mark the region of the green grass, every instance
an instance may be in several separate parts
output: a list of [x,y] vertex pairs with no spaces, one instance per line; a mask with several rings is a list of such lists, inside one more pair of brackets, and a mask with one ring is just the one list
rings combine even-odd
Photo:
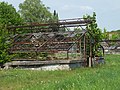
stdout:
[[17,70],[0,70],[0,90],[120,90],[120,55],[108,55],[104,57],[106,58],[106,64],[97,66],[93,68],[81,68],[73,70],[67,71],[43,71]]

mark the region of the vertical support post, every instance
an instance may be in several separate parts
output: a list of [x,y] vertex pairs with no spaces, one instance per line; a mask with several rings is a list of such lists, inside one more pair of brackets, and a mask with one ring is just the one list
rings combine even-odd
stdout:
[[80,48],[80,53],[81,51],[81,39],[79,40]]
[[93,66],[92,65],[92,45],[90,40],[90,52],[89,63],[89,67]]
[[67,61],[69,58],[69,50],[67,50]]
[[[79,39],[77,44],[77,55],[76,55],[78,60],[79,59],[80,60],[80,55],[79,55],[80,54],[80,40]],[[79,57],[78,57],[79,56]]]
[[36,61],[38,59],[37,56],[38,56],[38,52],[36,50],[35,54],[36,52]]
[[77,45],[77,53],[80,53],[80,42],[78,40]]
[[86,33],[84,36],[84,57],[85,67],[86,65]]
[[80,58],[80,60],[82,56],[81,55],[82,54],[81,51],[82,50],[81,47],[81,38],[79,42],[80,42]]

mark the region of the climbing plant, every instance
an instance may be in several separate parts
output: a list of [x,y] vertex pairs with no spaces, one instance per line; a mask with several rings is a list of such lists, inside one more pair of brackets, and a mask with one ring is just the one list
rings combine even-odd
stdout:
[[[88,42],[92,42],[92,49],[93,53],[92,51],[93,56],[99,56],[100,54],[99,47],[100,49],[100,42],[102,39],[102,30],[98,27],[96,19],[96,14],[94,11],[93,16],[88,15],[84,15],[83,18],[86,19],[91,20],[91,23],[87,25],[86,29],[88,30],[89,34],[88,33],[88,38],[91,38],[89,39],[90,41]],[[87,50],[89,52],[90,47],[88,45]],[[89,53],[88,52],[88,54],[89,54]]]

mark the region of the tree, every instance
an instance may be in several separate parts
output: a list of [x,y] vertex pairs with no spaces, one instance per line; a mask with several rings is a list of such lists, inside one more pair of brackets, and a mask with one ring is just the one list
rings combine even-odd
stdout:
[[[93,16],[90,16],[90,15],[85,15],[83,16],[84,19],[88,19],[88,20],[91,20],[91,23],[90,24],[88,24],[86,28],[90,34],[90,35],[88,35],[89,37],[88,38],[90,38],[93,44],[92,44],[92,48],[94,49],[92,50],[93,52],[92,52],[93,56],[96,56],[98,53],[101,53],[99,52],[99,48],[100,48],[100,42],[102,40],[103,37],[102,37],[102,30],[98,26],[96,21],[96,13],[94,11]],[[87,46],[88,47],[88,50],[87,51],[89,52],[90,48],[89,46]],[[88,54],[89,55],[89,53]],[[90,37],[91,37],[91,38]]]
[[11,60],[12,57],[13,56],[8,54],[8,49],[10,45],[10,42],[7,40],[9,40],[8,36],[8,32],[4,32],[6,31],[6,28],[2,28],[5,26],[2,24],[0,24],[0,63],[2,63],[2,64]]
[[53,23],[58,23],[59,17],[58,18],[58,14],[55,9],[54,12],[49,21],[50,24],[51,22],[51,26],[50,26],[52,29],[52,31],[56,32],[60,31],[58,30],[63,31],[65,29],[62,28],[60,29],[59,26],[59,25]]
[[54,18],[51,18],[57,22],[59,20],[58,13],[56,11],[55,9],[52,17]]
[[10,4],[4,2],[0,2],[0,22],[5,25],[17,25],[21,23],[22,21],[22,19],[21,19],[19,14],[17,13],[15,8]]
[[87,29],[92,35],[96,41],[97,42],[101,41],[102,39],[102,32],[100,28],[98,26],[96,20],[96,13],[94,11],[93,16],[87,15],[83,17],[92,21],[89,25],[88,23]]
[[115,30],[117,31],[112,31],[108,33],[109,35],[109,39],[111,40],[115,40],[120,39],[120,30]]
[[52,15],[48,9],[50,8],[48,7],[47,7],[40,1],[42,0],[25,0],[24,2],[19,5],[20,10],[19,11],[19,12],[21,16],[25,21],[26,22],[43,22],[41,23],[48,22],[50,20]]
[[110,39],[115,40],[119,39],[119,35],[117,34],[112,34],[112,38]]
[[9,56],[8,50],[11,45],[10,43],[8,31],[7,33],[8,30],[7,29],[8,24],[9,25],[16,25],[21,24],[22,20],[20,17],[20,16],[16,11],[16,10],[13,6],[8,4],[9,3],[1,2],[0,3],[0,63],[4,63],[8,61],[11,61],[9,60],[13,57],[10,55]]
[[108,38],[109,40],[109,36],[107,32],[106,28],[104,28],[104,31],[102,35],[103,35],[103,39],[107,40]]

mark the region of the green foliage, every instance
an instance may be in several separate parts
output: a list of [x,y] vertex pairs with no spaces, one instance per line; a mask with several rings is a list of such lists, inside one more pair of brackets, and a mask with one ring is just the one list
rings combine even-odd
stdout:
[[113,31],[109,32],[109,35],[111,35],[109,38],[109,39],[114,40],[120,39],[120,32],[118,31]]
[[[84,15],[83,18],[86,19],[93,21],[89,24],[88,24],[86,28],[88,31],[89,32],[88,37],[90,39],[90,43],[92,40],[93,45],[92,43],[93,52],[92,52],[94,57],[95,56],[96,56],[97,53],[99,53],[98,48],[100,48],[100,42],[103,38],[102,34],[102,30],[98,27],[96,19],[96,15],[94,11],[93,16],[88,15]],[[91,47],[87,46],[87,51],[89,52],[90,48]],[[88,53],[88,54],[89,54],[90,53]]]
[[40,52],[42,53],[38,53],[37,58],[39,60],[46,60],[48,55],[48,53],[46,52]]
[[51,18],[52,14],[50,13],[48,9],[50,8],[48,7],[47,7],[40,1],[42,0],[25,0],[24,2],[19,5],[20,10],[19,11],[19,12],[21,16],[25,21],[26,22],[37,22],[41,23],[48,22]]
[[[8,49],[10,45],[10,42],[7,40],[9,40],[8,35],[8,33],[4,31],[6,31],[5,27],[4,29],[2,28],[0,28],[0,63],[4,63],[10,61],[10,60],[12,57],[12,56],[8,54]],[[1,26],[3,25],[1,24],[0,24]]]
[[58,14],[55,9],[53,15],[51,15],[51,17],[49,21],[50,24],[51,22],[51,27],[54,32],[59,31],[57,30],[64,31],[64,29],[63,28],[59,29],[59,25],[55,25],[54,23],[57,23],[59,19]]
[[93,37],[96,41],[95,42],[97,43],[102,40],[102,30],[98,27],[96,19],[96,15],[94,11],[93,16],[87,15],[84,17],[92,21],[89,25],[88,23],[87,30],[89,30],[89,31]]
[[114,40],[120,39],[120,30],[118,30],[107,32],[107,30],[105,28],[103,34],[103,39],[107,39]]
[[8,25],[17,25],[21,23],[22,22],[22,18],[21,20],[20,16],[16,11],[14,7],[10,4],[4,2],[0,2],[0,23],[4,24],[5,26],[5,24]]
[[114,33],[116,33],[114,32],[120,33],[120,30],[113,30],[115,31],[110,31]]
[[75,32],[80,31],[81,33],[82,29],[77,27],[78,28],[74,28],[74,31],[77,31]]
[[52,17],[52,19],[54,22],[58,22],[59,19],[58,14],[55,9]]
[[9,55],[8,50],[11,45],[10,42],[9,33],[8,35],[8,31],[7,28],[6,30],[7,26],[12,25],[16,25],[21,24],[22,20],[20,17],[20,15],[18,14],[13,6],[9,4],[4,2],[0,2],[0,63],[4,63],[10,61],[11,59],[14,55]]
[[102,35],[103,35],[103,39],[108,40],[109,38],[109,36],[107,32],[106,28],[104,28],[104,31]]
[[104,58],[106,58],[106,63],[105,65],[101,65],[93,68],[81,68],[73,70],[67,71],[50,71],[26,70],[17,70],[19,69],[11,70],[0,70],[0,81],[1,79],[0,86],[0,90],[37,90],[119,90],[120,88],[120,69],[119,71],[120,65],[120,55],[108,55]]
[[120,39],[118,34],[112,34],[112,38],[110,39],[115,40]]

